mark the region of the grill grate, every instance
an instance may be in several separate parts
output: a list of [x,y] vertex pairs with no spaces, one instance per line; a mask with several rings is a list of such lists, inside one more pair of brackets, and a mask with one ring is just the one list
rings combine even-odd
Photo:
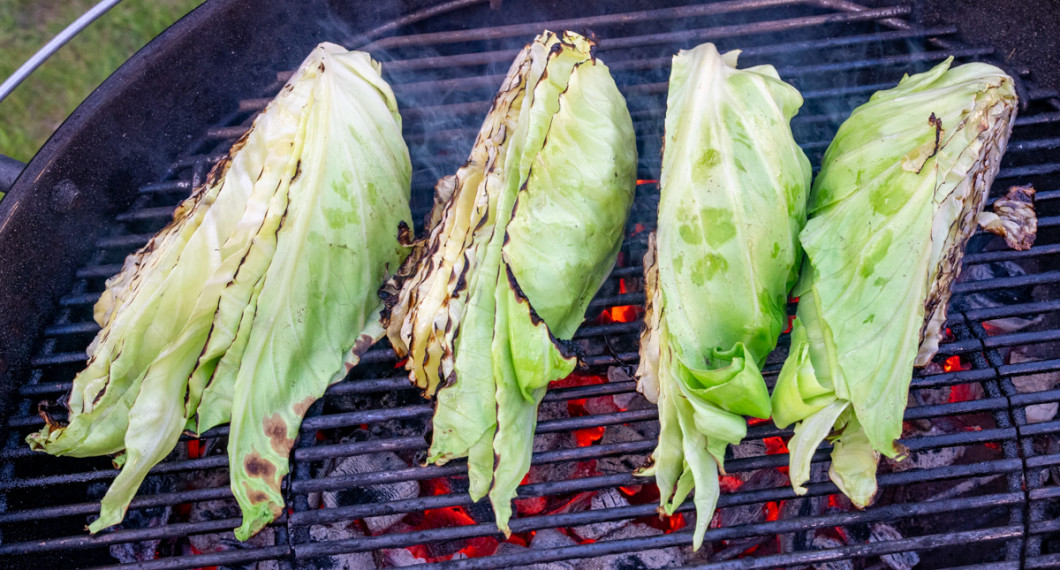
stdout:
[[[725,568],[803,567],[850,559],[862,568],[887,555],[915,550],[928,568],[987,562],[992,568],[1045,567],[1059,564],[1060,448],[1055,404],[1060,398],[1060,359],[1051,359],[1060,338],[1060,174],[1060,100],[1054,92],[1023,88],[1028,110],[1020,115],[993,194],[1015,183],[1035,182],[1040,216],[1038,244],[1026,253],[1006,250],[999,239],[980,234],[973,238],[950,310],[949,336],[933,366],[915,373],[906,417],[913,469],[881,462],[879,505],[862,512],[845,509],[824,472],[829,452],[818,449],[808,495],[797,499],[784,480],[755,486],[752,475],[786,467],[787,457],[768,448],[792,434],[767,422],[749,427],[748,442],[726,464],[730,476],[744,483],[718,500],[722,526],[709,529],[703,553],[690,554],[690,527],[639,535],[615,533],[538,549],[537,531],[604,526],[655,517],[655,502],[633,500],[654,484],[630,473],[653,450],[656,410],[641,401],[627,372],[635,365],[639,318],[622,323],[596,315],[634,314],[644,297],[637,289],[647,232],[654,227],[658,186],[641,184],[619,264],[591,306],[589,322],[575,336],[587,354],[580,379],[606,379],[554,389],[546,395],[533,463],[542,478],[520,487],[520,500],[568,507],[529,513],[511,521],[517,540],[501,543],[492,557],[444,560],[443,568],[619,567],[637,553],[668,553],[670,563]],[[84,362],[84,349],[96,331],[90,308],[121,261],[167,221],[174,207],[245,130],[290,73],[280,73],[269,93],[253,94],[174,163],[166,180],[144,186],[130,210],[118,216],[45,333],[14,412],[6,420],[11,433],[0,455],[0,556],[17,566],[55,560],[65,567],[104,565],[141,556],[142,568],[247,567],[354,567],[396,560],[391,553],[411,547],[448,556],[447,548],[497,536],[487,507],[473,505],[459,486],[466,469],[462,461],[440,467],[414,466],[424,455],[431,410],[402,375],[388,346],[376,346],[353,373],[310,409],[292,455],[291,473],[284,483],[290,512],[247,545],[236,544],[229,531],[240,521],[227,487],[226,427],[215,428],[198,440],[183,439],[175,452],[151,472],[121,529],[90,537],[82,530],[115,472],[105,459],[55,459],[30,453],[21,439],[43,423],[35,414],[37,401],[61,397]],[[382,31],[391,35],[368,43],[398,94],[414,165],[413,210],[419,220],[430,206],[433,182],[462,163],[482,117],[515,51],[543,28],[592,29],[601,39],[599,51],[627,97],[641,148],[640,179],[657,179],[669,57],[676,49],[714,40],[723,49],[745,48],[740,64],[772,63],[807,99],[792,128],[815,165],[841,120],[873,91],[893,85],[906,71],[923,71],[951,54],[964,61],[989,57],[991,50],[959,46],[952,27],[920,28],[907,22],[908,7],[865,9],[843,1],[734,0],[561,21],[530,13],[520,23],[464,30],[459,21],[483,21],[485,8],[466,0],[447,5],[459,17],[450,24],[441,16]],[[459,508],[471,517],[466,524],[433,527],[405,522],[377,534],[363,520],[389,517],[413,520]],[[786,334],[763,370],[772,383],[786,352]],[[349,457],[376,467],[338,472],[334,467]],[[882,522],[898,533],[871,539],[869,529]],[[628,498],[598,505],[586,497],[616,494]],[[852,535],[826,544],[814,538],[838,532]],[[389,497],[382,490],[413,489],[409,496]],[[579,434],[598,436],[591,445],[580,446]],[[440,480],[454,487],[424,493]],[[690,502],[679,509],[684,517],[695,516]],[[381,457],[401,459],[402,465],[378,463]],[[760,513],[770,505],[779,512],[773,518]],[[588,405],[610,400],[612,408]]]

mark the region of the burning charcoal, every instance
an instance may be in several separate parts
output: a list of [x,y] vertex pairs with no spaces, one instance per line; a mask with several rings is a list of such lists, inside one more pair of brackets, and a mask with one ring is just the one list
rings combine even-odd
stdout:
[[613,395],[612,398],[616,406],[621,409],[627,410],[634,406],[634,400],[643,400],[646,402],[641,394],[632,391]]
[[[357,552],[355,553],[344,553],[314,558],[304,565],[313,570],[373,570],[377,567],[371,553],[365,552]],[[345,523],[335,523],[323,525],[314,525],[310,527],[310,535],[312,542],[328,542],[360,537],[364,536],[354,525]]]
[[[552,432],[535,435],[533,443],[533,452],[539,452],[559,449],[570,446],[566,443],[570,438],[570,432]],[[566,402],[544,402],[539,406],[538,413],[538,422],[542,421],[565,418],[569,417]]]
[[[575,567],[581,570],[622,570],[648,568],[668,568],[682,565],[685,560],[679,547],[666,547],[654,549],[599,557],[578,562]],[[639,538],[661,535],[662,531],[641,523],[631,523],[602,538],[601,542],[606,541]]]
[[[775,502],[762,503],[757,502],[749,504],[733,506],[719,509],[716,516],[720,517],[720,526],[725,527],[758,523],[778,519],[781,506]],[[773,488],[785,486],[788,482],[787,475],[774,468],[756,470],[745,476],[738,488],[745,491]],[[754,536],[727,541],[726,548],[714,556],[710,560],[724,560],[732,558],[753,547],[760,545],[773,537]],[[744,447],[742,453],[754,448],[754,445]],[[762,455],[766,447],[763,442]]]
[[[806,496],[799,498],[782,501],[778,519],[787,520],[799,517],[813,517],[823,514],[828,505],[828,497],[822,496]],[[810,530],[799,532],[778,534],[780,552],[790,552],[798,550],[805,550],[812,540],[815,530]]]
[[401,567],[412,566],[426,563],[425,559],[417,557],[407,549],[403,548],[398,548],[394,549],[383,549],[379,552],[382,559],[381,567]]
[[[982,399],[984,395],[982,385],[978,383],[970,383],[931,389],[910,390],[908,407],[940,404]],[[930,429],[935,424],[930,420],[912,420],[911,424],[925,431]]]
[[567,535],[557,530],[551,529],[543,529],[536,532],[530,545],[531,549],[545,549],[558,548],[576,545],[576,541]]
[[[1021,376],[1016,376],[1011,378],[1014,388],[1021,393],[1030,393],[1051,390],[1060,382],[1060,373],[1052,372]],[[1036,423],[1049,421],[1056,417],[1060,405],[1056,402],[1029,405],[1025,409],[1027,423]],[[1014,364],[1036,360],[1024,354],[1020,349],[1011,351],[1010,362]]]
[[[414,481],[399,481],[401,482],[379,484],[368,487],[356,487],[322,493],[322,503],[325,508],[334,508],[339,506],[381,503],[418,497],[420,485]],[[398,470],[408,468],[408,464],[391,451],[373,454],[352,456],[340,461],[332,470],[329,476],[334,477],[363,473]],[[400,513],[363,519],[371,534],[378,534],[389,528],[402,519],[406,515]]]
[[612,395],[612,400],[617,407],[622,410],[628,410],[647,409],[655,405],[651,403],[639,392],[631,391]]
[[737,445],[731,447],[734,458],[760,457],[766,454],[766,446],[764,440],[758,439],[748,439],[741,442]]
[[[892,570],[910,570],[920,562],[919,556],[915,552],[909,551],[905,551],[881,556],[881,560]],[[903,539],[901,533],[886,523],[874,523],[870,525],[871,530],[869,542],[882,542],[895,541]]]
[[[191,535],[188,539],[191,547],[195,552],[204,553],[220,552],[242,548],[271,546],[275,544],[275,531],[271,528],[267,527],[246,542],[238,542],[230,532]],[[200,522],[240,517],[240,510],[234,498],[192,502],[188,517],[189,522]],[[192,488],[205,488],[226,487],[228,483],[228,475],[223,469],[205,472],[194,472],[194,479],[189,479],[188,486]],[[277,563],[266,561],[249,565],[247,570],[273,570],[279,568]]]
[[[950,387],[946,386],[939,388],[929,388],[910,391],[908,407],[944,404],[948,402],[950,397]],[[930,429],[930,421],[924,423],[924,429]],[[942,372],[941,367],[939,372]]]
[[[728,507],[719,510],[722,527],[726,527],[763,522],[767,518],[766,505],[756,502],[751,504]],[[774,468],[756,470],[750,473],[739,487],[741,491],[747,491],[782,487],[788,483],[788,479],[785,474]]]
[[[898,461],[888,458],[880,458],[887,464],[891,466],[892,471],[897,472],[907,471],[913,469],[927,469],[952,465],[965,454],[965,447],[944,447],[934,449],[926,449],[910,452],[905,460]],[[928,433],[936,431],[931,429]]]
[[[594,523],[575,527],[571,529],[581,540],[597,540],[605,535],[616,531],[630,522],[626,520],[614,520]],[[595,510],[630,506],[629,502],[618,489],[610,488],[599,492],[592,499],[590,509]]]
[[[642,466],[648,454],[642,454],[601,457],[597,462],[597,467],[601,473],[607,474],[620,473],[628,473]],[[607,427],[601,440],[601,445],[609,445],[639,441],[647,439],[642,432],[630,425],[624,424],[618,424]]]
[[[157,557],[161,543],[159,539],[138,542],[115,544],[109,547],[110,555],[122,563],[132,563],[153,560]],[[172,507],[167,505],[158,507],[130,509],[120,527],[124,529],[139,529],[162,526],[168,524],[172,511]],[[175,483],[171,477],[148,477],[141,486],[141,492],[145,495],[152,495],[165,492],[171,492],[175,490]]]
[[[996,289],[993,290],[965,295],[957,302],[962,310],[992,308],[1026,302],[1031,300],[1029,296],[1012,289]],[[976,264],[964,267],[959,278],[960,282],[973,281],[1026,275],[1027,271],[1019,264],[1009,261],[992,263]],[[1018,317],[1011,317],[986,321],[982,324],[999,332],[1015,332],[1042,321],[1042,314],[1031,319]]]
[[[635,367],[629,366],[610,366],[607,373],[608,381],[612,383],[623,382],[635,382]],[[612,398],[616,406],[622,409],[629,409],[633,400],[637,398],[644,400],[643,396],[638,392],[632,390],[628,392],[613,395]]]
[[[841,540],[824,535],[818,535],[813,538],[812,544],[813,548],[819,550],[829,550],[846,546]],[[812,565],[815,570],[854,570],[854,566],[852,560],[838,560],[836,561],[823,562]]]
[[[575,566],[569,562],[547,562],[525,565],[519,565],[519,569],[532,570],[572,570]],[[504,555],[524,553],[528,551],[527,547],[507,542],[503,542],[498,545],[495,555]],[[562,534],[557,531],[550,531],[558,534]],[[538,535],[542,532],[538,530]]]
[[591,415],[596,415],[614,413],[620,411],[614,400],[610,395],[591,398],[587,398],[582,406],[587,413]]

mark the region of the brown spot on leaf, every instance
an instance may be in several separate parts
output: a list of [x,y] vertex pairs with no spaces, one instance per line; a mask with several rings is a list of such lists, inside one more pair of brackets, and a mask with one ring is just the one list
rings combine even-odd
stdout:
[[366,353],[370,347],[374,344],[374,337],[371,335],[366,333],[359,336],[353,347],[353,354],[357,355],[358,357]]
[[315,398],[309,396],[302,401],[297,403],[292,406],[293,411],[300,417],[303,417],[306,413],[311,405],[315,402]]
[[244,470],[252,477],[260,478],[271,487],[279,489],[279,482],[275,481],[276,475],[276,466],[263,458],[258,453],[254,452],[248,455],[244,461]]
[[269,502],[268,494],[258,489],[254,489],[245,481],[243,481],[243,485],[245,493],[252,504],[264,503]]
[[275,413],[271,417],[264,418],[263,425],[265,434],[269,439],[271,445],[274,451],[282,456],[284,456],[288,454],[294,442],[293,438],[288,438],[288,426],[279,413]]

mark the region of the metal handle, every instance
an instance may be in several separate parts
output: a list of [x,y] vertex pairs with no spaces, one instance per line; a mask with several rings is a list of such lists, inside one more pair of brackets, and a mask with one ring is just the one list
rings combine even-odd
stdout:
[[5,98],[38,67],[66,43],[86,27],[120,2],[122,0],[102,0],[78,18],[53,38],[32,56],[0,85],[0,102]]

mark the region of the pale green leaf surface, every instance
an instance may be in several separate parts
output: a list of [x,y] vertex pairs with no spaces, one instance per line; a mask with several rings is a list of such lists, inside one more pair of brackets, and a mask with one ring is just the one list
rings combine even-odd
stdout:
[[648,331],[642,337],[639,389],[647,395],[658,394],[661,429],[653,467],[664,511],[672,513],[694,482],[697,517],[694,545],[698,549],[720,493],[717,478],[727,445],[738,443],[746,434],[745,414],[765,418],[771,414],[770,398],[759,367],[775,345],[786,320],[786,298],[796,278],[801,252],[796,237],[805,219],[805,203],[810,181],[810,164],[792,137],[789,122],[802,104],[802,97],[769,66],[736,69],[738,51],[720,55],[711,43],[675,55],[669,85],[658,228],[645,257]]
[[279,484],[288,470],[288,455],[304,413],[344,368],[345,355],[358,343],[369,344],[375,340],[365,332],[381,303],[375,292],[388,273],[395,272],[405,250],[397,241],[399,222],[409,223],[410,158],[400,135],[401,124],[392,92],[379,76],[378,66],[364,52],[349,52],[325,43],[311,57],[319,58],[320,75],[313,83],[313,103],[309,108],[305,150],[301,156],[301,174],[291,181],[289,203],[277,236],[276,252],[266,271],[250,333],[235,380],[229,450],[232,489],[243,511],[243,523],[235,533],[243,541],[279,515],[284,503]]
[[[937,350],[952,282],[958,274],[964,244],[970,236],[1005,147],[1015,109],[1015,95],[1011,79],[992,65],[972,64],[951,68],[949,59],[928,72],[905,78],[897,87],[877,93],[844,122],[826,153],[810,198],[811,217],[800,236],[807,258],[797,293],[800,299],[790,352],[772,396],[774,417],[779,426],[801,421],[796,431],[798,458],[792,445],[792,482],[797,491],[808,475],[808,458],[833,427],[845,428],[836,440],[831,477],[857,505],[868,505],[875,492],[875,469],[878,452],[895,458],[903,452],[894,442],[901,435],[912,367],[925,364]],[[851,410],[842,418],[833,411],[849,406]]]

